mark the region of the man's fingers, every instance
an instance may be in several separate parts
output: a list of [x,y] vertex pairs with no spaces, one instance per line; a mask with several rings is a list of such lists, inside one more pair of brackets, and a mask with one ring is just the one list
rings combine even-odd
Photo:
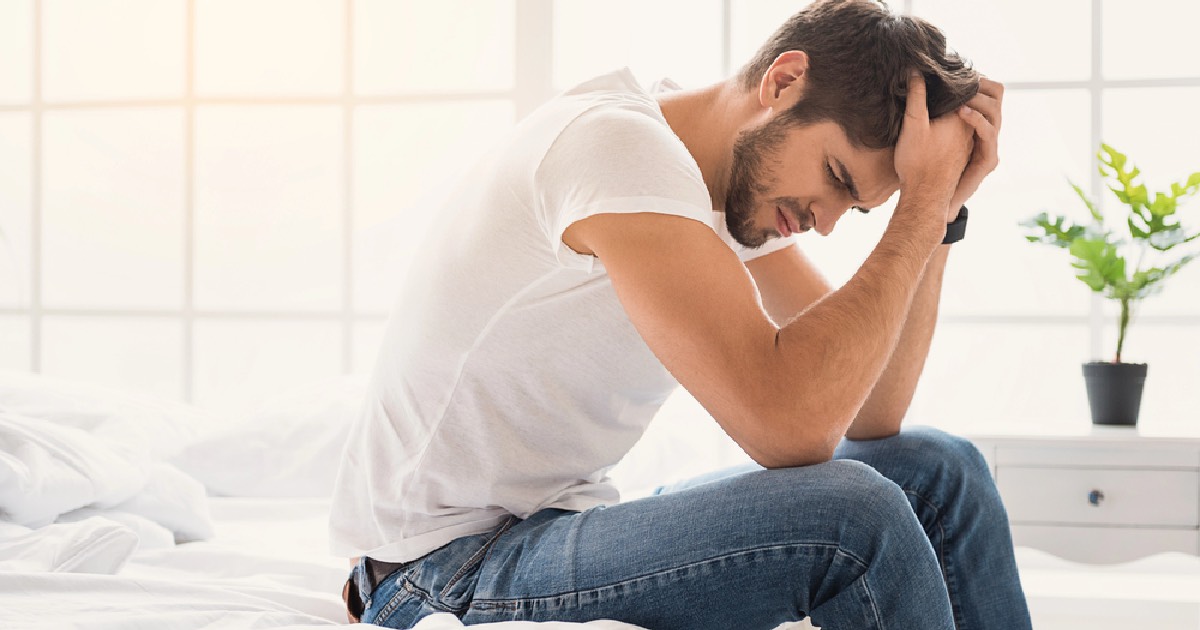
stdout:
[[989,141],[994,141],[998,135],[998,129],[979,111],[969,106],[965,105],[959,108],[958,112],[961,118],[969,124],[982,139]]
[[914,70],[910,74],[908,83],[906,107],[905,113],[906,117],[910,117],[928,122],[928,118],[927,101],[925,83],[922,76],[919,72]]
[[982,113],[967,106],[962,106],[958,111],[961,118],[974,129],[977,140],[975,146],[976,152],[980,159],[981,164],[990,172],[998,165],[998,130]]
[[994,126],[998,129],[1001,127],[1001,122],[1002,114],[1000,101],[988,95],[981,92],[970,99],[966,105],[972,109],[980,113]]
[[999,82],[986,78],[988,77],[980,76],[979,92],[988,96],[994,99],[998,102],[1002,102],[1004,90],[1004,86]]

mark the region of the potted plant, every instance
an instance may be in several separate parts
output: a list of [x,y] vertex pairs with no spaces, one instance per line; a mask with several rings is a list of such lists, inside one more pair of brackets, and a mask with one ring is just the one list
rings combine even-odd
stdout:
[[[1134,182],[1141,173],[1123,154],[1107,144],[1102,144],[1097,156],[1100,171],[1109,189],[1124,206],[1121,212],[1110,212],[1107,217],[1076,183],[1068,182],[1091,214],[1091,223],[1074,223],[1066,217],[1043,212],[1020,224],[1028,229],[1027,241],[1068,249],[1078,278],[1092,290],[1120,303],[1116,354],[1111,362],[1095,361],[1083,364],[1083,370],[1094,425],[1136,426],[1147,366],[1143,363],[1126,363],[1122,361],[1127,330],[1135,308],[1141,300],[1162,290],[1165,280],[1179,271],[1199,255],[1195,252],[1180,255],[1169,252],[1200,237],[1200,231],[1189,234],[1174,215],[1181,202],[1200,191],[1200,172],[1191,174],[1184,182],[1171,184],[1170,191],[1150,193],[1143,184]],[[1126,262],[1136,259],[1136,267]],[[1113,223],[1126,229],[1114,229]]]

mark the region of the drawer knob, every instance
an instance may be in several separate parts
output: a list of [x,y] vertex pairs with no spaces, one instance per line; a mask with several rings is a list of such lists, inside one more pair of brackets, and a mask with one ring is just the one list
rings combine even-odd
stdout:
[[1087,494],[1088,501],[1090,505],[1098,507],[1105,497],[1104,493],[1100,490],[1092,490]]

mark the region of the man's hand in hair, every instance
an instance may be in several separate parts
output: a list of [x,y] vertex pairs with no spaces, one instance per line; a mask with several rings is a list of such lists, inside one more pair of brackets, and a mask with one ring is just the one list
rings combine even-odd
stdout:
[[1004,86],[1000,83],[981,76],[979,92],[965,105],[958,110],[958,115],[974,129],[974,145],[969,161],[950,202],[950,211],[952,215],[972,196],[986,176],[996,169],[998,162],[998,137],[1001,126],[1002,112],[1002,102]]
[[925,83],[920,73],[914,71],[909,80],[905,114],[894,156],[895,169],[900,181],[901,196],[914,195],[926,202],[919,207],[929,208],[929,202],[939,211],[938,220],[948,213],[951,219],[957,212],[957,205],[950,211],[950,203],[968,165],[974,131],[962,115],[945,115],[931,121],[928,114]]

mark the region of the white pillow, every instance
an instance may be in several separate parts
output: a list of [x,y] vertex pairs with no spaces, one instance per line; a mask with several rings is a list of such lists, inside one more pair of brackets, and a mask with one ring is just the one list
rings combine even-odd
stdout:
[[363,402],[368,381],[365,374],[341,377],[318,386],[287,392],[269,399],[242,419],[225,425],[193,442],[172,460],[174,464],[203,483],[211,494],[227,496],[273,497],[326,497],[332,494],[339,464],[350,427]]
[[0,410],[44,420],[57,426],[74,428],[101,437],[157,459],[169,458],[195,439],[204,426],[218,423],[217,416],[185,403],[120,391],[104,387],[31,373],[0,371]]

